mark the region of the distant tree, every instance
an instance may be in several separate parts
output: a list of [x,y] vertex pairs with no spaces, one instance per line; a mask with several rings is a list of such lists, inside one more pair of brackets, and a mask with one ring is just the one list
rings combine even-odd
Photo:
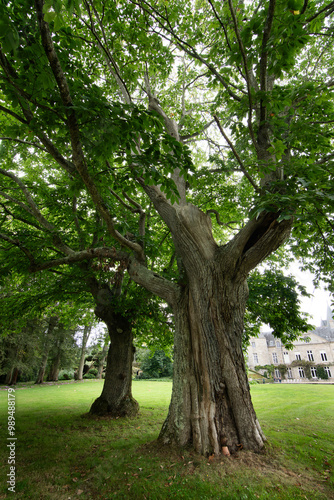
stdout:
[[108,351],[109,345],[109,337],[107,332],[105,332],[103,337],[102,338],[102,350],[100,350],[96,356],[97,360],[97,373],[96,378],[101,379]]
[[48,319],[47,323],[47,327],[44,333],[44,337],[42,341],[42,350],[41,348],[42,356],[40,362],[39,370],[35,384],[43,384],[50,349],[52,344],[54,332],[58,322],[58,316],[53,316]]
[[73,366],[76,354],[76,345],[74,337],[75,330],[66,327],[61,323],[58,324],[54,331],[53,340],[49,356],[47,381],[58,381],[59,372],[61,368],[68,368]]
[[83,371],[86,352],[86,348],[92,328],[92,324],[88,324],[83,327],[82,342],[80,348],[81,349],[80,356],[79,364],[77,372],[77,379],[82,381],[83,377]]
[[173,367],[171,359],[167,356],[163,350],[157,350],[153,353],[148,350],[141,364],[142,376],[144,378],[152,378],[171,377],[173,372]]
[[6,385],[15,385],[19,376],[28,379],[34,376],[34,373],[38,366],[37,357],[41,346],[40,339],[43,334],[45,327],[42,321],[29,319],[23,328],[9,332],[4,336],[0,336],[0,343],[2,356],[0,368],[0,373],[5,375],[4,381]]
[[247,345],[250,337],[259,335],[260,329],[260,325],[265,324],[269,325],[274,336],[281,339],[287,349],[293,348],[293,341],[299,338],[301,334],[305,333],[314,327],[307,320],[307,314],[301,312],[301,297],[308,297],[305,287],[301,286],[292,275],[286,276],[282,271],[275,269],[268,269],[261,272],[256,270],[251,273],[248,280],[249,294],[245,316],[245,324],[244,341]]

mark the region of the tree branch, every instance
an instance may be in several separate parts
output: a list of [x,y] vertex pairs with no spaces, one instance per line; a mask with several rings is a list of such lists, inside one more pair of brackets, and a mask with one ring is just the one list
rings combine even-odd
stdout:
[[[26,219],[18,216],[9,210],[7,206],[3,203],[0,203],[4,210],[12,219],[21,221],[22,222],[27,225],[29,225],[43,232],[43,228],[37,224]],[[21,203],[13,198],[12,199],[8,201],[13,201],[17,204]],[[0,190],[0,194],[5,195],[7,194],[1,191]],[[24,205],[25,209],[29,208],[28,207]]]
[[[305,21],[305,24],[309,23],[315,19],[323,13],[334,7],[334,1],[333,1],[328,4],[328,5],[323,8],[318,12],[309,18]],[[325,17],[331,13],[331,11],[329,13],[328,11]]]
[[[269,3],[268,12],[263,34],[261,51],[260,64],[260,90],[264,92],[268,91],[267,86],[267,76],[268,54],[268,50],[267,46],[270,36],[275,12],[276,0],[270,0]],[[266,108],[263,104],[263,100],[261,98],[260,109],[260,122],[265,121],[266,119]]]
[[12,180],[18,185],[24,196],[28,204],[26,205],[18,200],[11,197],[5,193],[1,192],[2,196],[3,196],[10,201],[12,201],[22,207],[26,211],[32,215],[42,226],[45,230],[53,235],[53,243],[64,253],[68,255],[72,254],[73,250],[65,244],[63,242],[56,228],[42,215],[32,197],[30,192],[21,180],[12,173],[4,170],[0,168],[0,174],[4,175]]
[[[84,3],[90,19],[90,28],[89,28],[96,40],[99,48],[103,55],[109,69],[117,84],[126,103],[130,104],[132,100],[130,94],[124,81],[121,76],[120,71],[117,64],[113,58],[109,49],[103,25],[103,20],[101,20],[99,15],[92,1],[85,0]],[[102,33],[104,45],[97,34],[95,29],[94,22],[91,12],[90,7],[93,9],[95,15]],[[84,19],[83,22],[87,25]]]
[[74,222],[77,232],[79,238],[80,246],[80,250],[83,250],[85,247],[85,240],[84,235],[81,229],[79,221],[77,214],[77,199],[74,195],[73,197],[72,202],[72,209],[74,218]]
[[211,0],[207,0],[210,5],[215,16],[222,28],[223,29],[225,38],[228,46],[231,51],[231,46],[228,38],[227,31],[224,24],[218,15],[218,14]]
[[201,131],[186,135],[182,136],[180,136],[180,140],[181,142],[185,142],[191,139],[199,136],[213,124],[215,120],[212,120],[206,124],[201,130]]
[[81,177],[93,201],[106,223],[109,233],[124,246],[128,247],[135,252],[141,260],[145,260],[143,249],[138,243],[131,242],[121,235],[114,227],[113,220],[108,208],[88,171],[81,144],[79,127],[77,121],[68,83],[55,50],[48,25],[43,19],[43,0],[35,0],[35,4],[42,41],[43,47],[51,68],[55,77],[62,101],[66,111],[67,118],[71,141],[74,165]]
[[[214,67],[214,66],[209,63],[201,56],[197,52],[192,46],[180,38],[175,32],[169,22],[167,18],[160,13],[150,5],[144,0],[139,3],[134,0],[131,0],[134,4],[140,7],[144,10],[168,33],[177,41],[177,45],[187,54],[203,63],[216,77],[218,81],[222,84],[232,98],[239,102],[241,101],[241,98],[231,90],[230,86]],[[148,6],[147,8],[143,7],[143,3]]]
[[129,254],[125,252],[118,251],[113,247],[102,247],[98,248],[94,248],[83,250],[78,252],[74,252],[70,255],[66,257],[61,258],[52,260],[41,264],[35,263],[29,270],[33,273],[52,268],[88,260],[89,261],[96,258],[108,258],[114,261],[118,261],[122,260],[129,261]]
[[21,143],[25,145],[32,146],[37,148],[45,152],[47,152],[47,150],[38,144],[34,142],[25,141],[17,138],[5,137],[0,137],[0,140],[6,140]]
[[0,233],[0,237],[1,239],[10,243],[14,246],[18,247],[22,252],[26,255],[30,262],[30,266],[31,266],[35,265],[35,261],[34,257],[28,249],[17,239],[15,239],[15,240],[2,233]]
[[[110,188],[108,188],[108,189],[113,196],[127,209],[133,213],[138,213],[139,210],[137,209],[133,209],[131,206],[124,202],[124,200],[114,191]],[[124,192],[123,193],[124,195]]]
[[137,261],[132,259],[128,267],[128,271],[131,277],[137,284],[141,285],[151,292],[156,294],[167,302],[171,306],[178,300],[180,289],[179,285],[170,281],[154,272],[149,270],[144,266]]
[[22,117],[16,113],[5,107],[1,105],[0,106],[0,111],[2,111],[7,114],[13,117],[17,120],[26,125],[28,125],[28,121],[27,121]]
[[308,4],[308,0],[304,0],[304,3],[302,9],[300,13],[300,15],[304,14],[307,8]]
[[253,128],[252,121],[252,115],[253,105],[251,91],[252,85],[250,75],[250,71],[248,68],[248,64],[247,57],[243,43],[240,34],[236,16],[232,2],[232,0],[228,0],[230,10],[233,22],[234,28],[235,33],[237,38],[240,51],[242,56],[245,73],[245,78],[247,86],[247,90],[249,103],[248,126],[251,138],[256,151],[258,150],[258,147]]
[[260,189],[253,180],[247,171],[240,157],[234,147],[232,143],[228,138],[224,131],[218,118],[215,114],[214,118],[216,122],[221,133],[226,141],[229,145],[233,153],[239,164],[242,171],[257,193],[261,191]]
[[219,212],[217,210],[213,209],[210,209],[206,211],[206,214],[210,214],[211,213],[215,214],[217,223],[222,226],[230,227],[228,226],[231,224],[236,224],[239,222],[237,221],[230,221],[229,223],[225,223],[221,221]]

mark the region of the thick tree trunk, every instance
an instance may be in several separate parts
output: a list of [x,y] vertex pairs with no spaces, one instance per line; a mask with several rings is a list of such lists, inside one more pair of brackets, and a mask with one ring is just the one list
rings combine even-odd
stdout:
[[108,352],[106,371],[102,393],[94,402],[90,410],[90,414],[101,415],[107,415],[113,417],[134,416],[139,411],[139,406],[136,400],[132,396],[132,366],[134,351],[132,340],[132,324],[125,318],[119,314],[109,312],[108,318],[103,319],[107,325],[110,337],[110,344]]
[[223,275],[221,266],[216,262],[212,264],[196,268],[196,275],[190,276],[189,285],[182,293],[181,299],[174,305],[175,323],[176,322],[173,390],[169,413],[160,434],[160,440],[164,443],[174,443],[182,447],[191,445],[199,453],[206,455],[214,453],[217,455],[228,450],[232,453],[242,448],[260,451],[265,441],[252,405],[242,349],[243,318],[248,289],[244,278],[235,280]]
[[129,271],[134,280],[165,299],[173,309],[175,317],[175,346],[173,391],[168,415],[158,439],[165,444],[173,443],[182,447],[190,446],[203,455],[232,453],[242,448],[258,452],[263,448],[265,438],[258,423],[251,399],[242,349],[243,321],[248,291],[246,280],[249,272],[285,241],[290,232],[291,221],[276,222],[280,214],[265,213],[255,220],[250,220],[227,245],[219,247],[213,239],[210,218],[191,204],[170,208],[161,196],[156,196],[152,190],[147,189],[156,207],[171,230],[182,278],[178,286],[133,261],[129,267]]

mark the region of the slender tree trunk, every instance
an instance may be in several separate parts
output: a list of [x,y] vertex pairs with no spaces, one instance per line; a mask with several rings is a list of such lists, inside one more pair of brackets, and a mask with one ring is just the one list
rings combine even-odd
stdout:
[[5,381],[5,385],[14,385],[16,384],[19,373],[19,369],[15,367],[14,367],[7,373]]
[[12,368],[7,374],[5,382],[5,385],[14,385],[17,383],[17,379],[20,372],[18,368],[14,367],[16,368]]
[[52,360],[47,380],[50,381],[58,381],[58,378],[60,369],[60,365],[61,353],[59,349],[58,352],[56,355]]
[[196,275],[191,276],[189,285],[182,293],[181,298],[174,307],[175,321],[176,325],[173,390],[169,413],[160,434],[160,440],[164,443],[175,443],[183,447],[191,445],[199,453],[206,455],[214,453],[217,455],[228,450],[232,453],[242,448],[258,451],[263,447],[264,439],[252,405],[242,349],[243,317],[248,291],[245,279],[235,281],[228,278],[222,279],[222,271],[216,263],[196,268]]
[[92,329],[91,325],[85,325],[83,334],[81,350],[81,354],[79,364],[78,370],[78,374],[77,379],[82,381],[83,377],[83,372],[85,357],[87,343]]
[[138,412],[139,406],[132,396],[132,364],[134,352],[132,341],[132,326],[130,322],[121,315],[109,312],[109,318],[106,322],[110,337],[110,345],[108,351],[106,373],[103,389],[101,395],[94,402],[90,410],[90,414],[101,415],[108,415],[114,417],[133,416]]
[[98,371],[96,377],[97,379],[101,379],[102,377],[103,369],[106,358],[108,353],[109,345],[109,341],[110,340],[106,341],[100,354],[98,361]]
[[43,383],[46,369],[49,352],[49,346],[45,348],[45,351],[42,358],[41,363],[35,384],[41,384]]
[[58,317],[51,317],[49,321],[49,323],[45,338],[44,347],[44,351],[39,370],[37,378],[35,384],[42,384],[44,379],[47,364],[51,343],[53,332],[56,326],[58,321]]

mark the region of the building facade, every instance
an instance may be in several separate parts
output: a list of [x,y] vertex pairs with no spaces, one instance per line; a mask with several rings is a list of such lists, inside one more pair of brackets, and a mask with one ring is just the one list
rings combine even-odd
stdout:
[[[283,345],[280,340],[276,338],[270,333],[261,333],[258,338],[251,338],[247,353],[249,369],[254,370],[257,366],[274,365],[274,377],[285,382],[299,381],[297,382],[323,381],[323,375],[320,380],[319,374],[326,372],[328,377],[327,381],[334,383],[334,322],[330,311],[328,309],[327,320],[323,320],[321,326],[312,331],[308,332],[303,338],[295,342],[292,350],[287,350]],[[281,368],[282,373],[280,374],[279,365],[284,365],[284,370]]]

